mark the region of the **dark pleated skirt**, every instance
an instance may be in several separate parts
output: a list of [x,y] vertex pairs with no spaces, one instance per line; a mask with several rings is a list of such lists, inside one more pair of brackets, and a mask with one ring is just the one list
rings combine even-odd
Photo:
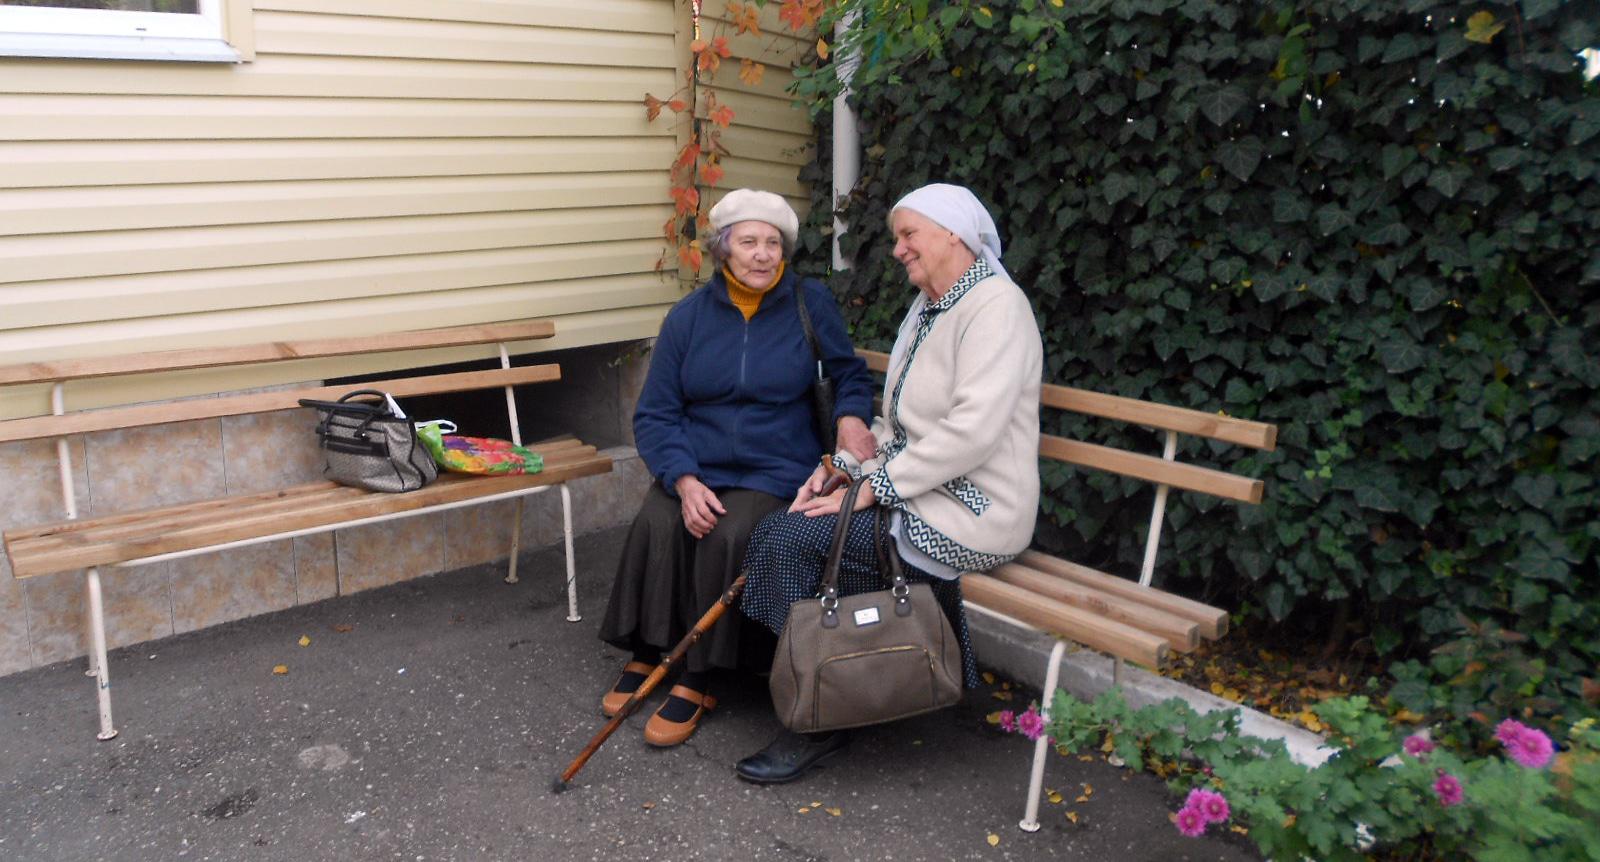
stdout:
[[[762,519],[751,535],[745,557],[747,581],[740,607],[746,617],[777,634],[781,632],[793,602],[816,597],[838,516],[811,517],[779,511]],[[888,584],[880,577],[874,544],[874,509],[869,509],[853,514],[841,558],[839,591],[842,597],[886,588]],[[928,583],[950,623],[961,647],[964,682],[968,688],[978,687],[979,679],[966,621],[959,581],[935,578],[902,560],[904,572],[909,581]]]
[[[708,536],[697,541],[683,525],[679,500],[653,482],[628,534],[599,636],[604,641],[629,652],[650,647],[665,653],[677,644],[738,576],[751,531],[765,515],[787,507],[788,501],[762,492],[745,489],[714,489],[727,512]],[[775,639],[762,628],[750,625],[734,607],[688,652],[684,666],[691,672],[744,667],[764,671],[770,666]]]

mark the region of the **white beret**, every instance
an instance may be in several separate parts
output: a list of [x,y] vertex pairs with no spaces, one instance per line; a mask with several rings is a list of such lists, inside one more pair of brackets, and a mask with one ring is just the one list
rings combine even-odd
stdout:
[[798,217],[792,208],[782,196],[771,192],[742,188],[727,193],[709,212],[712,232],[719,232],[724,228],[742,221],[759,221],[767,223],[778,229],[789,247],[797,245],[798,227]]

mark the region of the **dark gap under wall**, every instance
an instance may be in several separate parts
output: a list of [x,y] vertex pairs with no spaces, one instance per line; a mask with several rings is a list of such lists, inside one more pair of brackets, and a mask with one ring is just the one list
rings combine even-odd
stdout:
[[[636,395],[629,382],[633,376],[630,364],[648,361],[639,341],[633,341],[511,356],[511,364],[516,367],[555,363],[561,367],[561,380],[520,387],[516,392],[518,421],[524,443],[570,434],[601,449],[631,442],[632,409]],[[456,423],[461,435],[511,439],[511,433],[505,410],[503,389],[397,398],[406,414],[416,421],[447,419]],[[405,374],[441,374],[499,368],[498,359],[467,362],[408,369]],[[363,383],[394,377],[396,371],[329,379],[327,386],[347,386],[354,391]]]

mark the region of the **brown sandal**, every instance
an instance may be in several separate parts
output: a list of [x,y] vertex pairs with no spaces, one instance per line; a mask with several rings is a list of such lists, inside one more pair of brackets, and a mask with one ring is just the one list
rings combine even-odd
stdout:
[[[655,670],[655,666],[636,661],[629,661],[624,667],[612,689],[602,697],[602,715],[607,718],[614,717],[623,707],[648,676]],[[641,677],[627,692],[619,690],[630,674]]]
[[716,707],[716,697],[676,684],[670,691],[670,697],[676,697],[696,705],[695,711],[687,721],[679,722],[668,720],[661,715],[666,703],[649,719],[644,730],[645,742],[661,748],[675,746],[687,740],[695,731],[702,716]]

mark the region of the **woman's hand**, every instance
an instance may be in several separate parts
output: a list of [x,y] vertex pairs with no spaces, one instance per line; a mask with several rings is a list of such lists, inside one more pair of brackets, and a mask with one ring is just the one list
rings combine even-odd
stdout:
[[[803,503],[798,500],[789,511],[802,513],[808,517],[816,517],[839,513],[842,500],[847,488],[842,488],[826,496],[814,497]],[[863,484],[855,499],[854,511],[859,511],[875,504],[875,496],[870,485]]]
[[814,499],[820,493],[828,474],[828,470],[820,464],[799,488],[795,497],[787,511],[791,513],[799,511],[802,505]]
[[675,482],[675,489],[679,497],[684,526],[696,539],[704,538],[717,524],[718,516],[726,514],[726,510],[712,491],[694,475],[685,474]]
[[847,452],[855,458],[857,462],[864,462],[872,458],[876,453],[876,439],[868,427],[860,418],[853,416],[844,416],[838,420],[836,439],[838,449]]

